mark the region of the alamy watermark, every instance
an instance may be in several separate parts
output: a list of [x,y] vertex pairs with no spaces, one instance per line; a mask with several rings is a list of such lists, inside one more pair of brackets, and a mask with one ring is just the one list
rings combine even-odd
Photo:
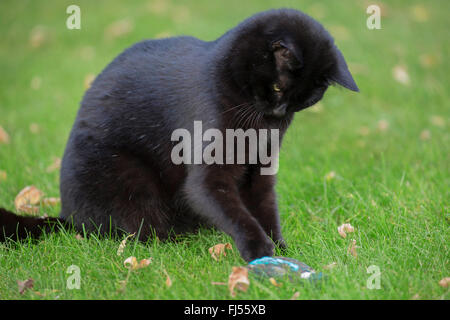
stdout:
[[80,268],[76,265],[72,265],[67,268],[66,273],[68,274],[72,274],[67,278],[66,283],[66,285],[67,289],[71,290],[76,289],[80,289],[81,285],[81,273]]
[[376,289],[378,290],[381,289],[381,274],[380,267],[376,265],[372,265],[367,268],[367,273],[371,274],[367,280],[366,283],[366,287],[371,290]]
[[381,29],[381,10],[379,6],[377,5],[371,5],[367,7],[366,12],[368,14],[370,14],[366,21],[367,28],[370,30],[377,29]]
[[201,121],[194,121],[193,134],[188,130],[184,128],[180,128],[173,131],[171,137],[171,141],[178,142],[172,149],[171,154],[171,160],[175,165],[184,164],[257,164],[258,162],[263,165],[260,170],[260,175],[273,175],[277,173],[278,169],[279,141],[279,129],[248,129],[244,131],[243,129],[225,129],[225,138],[221,130],[214,128],[210,128],[203,132],[203,126]]
[[71,30],[76,29],[81,29],[81,10],[79,6],[77,5],[69,5],[66,9],[66,13],[71,15],[66,19],[66,27]]

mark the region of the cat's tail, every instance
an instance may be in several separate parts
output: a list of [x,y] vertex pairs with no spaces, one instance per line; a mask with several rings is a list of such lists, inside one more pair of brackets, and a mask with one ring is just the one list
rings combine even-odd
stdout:
[[37,238],[45,232],[59,231],[58,225],[62,226],[66,226],[65,220],[61,218],[47,217],[26,217],[17,215],[0,207],[0,242],[4,242],[8,239],[15,240],[21,240],[29,237],[33,238]]

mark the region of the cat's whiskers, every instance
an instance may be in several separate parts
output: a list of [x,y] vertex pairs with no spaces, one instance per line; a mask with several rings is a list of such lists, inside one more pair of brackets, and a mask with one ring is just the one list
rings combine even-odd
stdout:
[[248,105],[245,110],[241,113],[241,116],[239,122],[238,122],[236,127],[244,129],[245,128],[244,124],[245,126],[246,121],[251,113],[253,112],[253,105]]
[[249,102],[245,102],[245,103],[240,104],[232,107],[228,109],[223,112],[222,111],[222,115],[239,107],[241,107],[249,104]]

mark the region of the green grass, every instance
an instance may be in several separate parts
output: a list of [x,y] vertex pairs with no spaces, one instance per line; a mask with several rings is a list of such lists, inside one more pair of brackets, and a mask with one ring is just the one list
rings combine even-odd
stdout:
[[[188,3],[173,1],[166,6],[157,3],[151,11],[149,1],[126,3],[115,1],[77,1],[82,11],[82,30],[65,29],[66,7],[74,1],[1,1],[0,6],[0,71],[0,124],[10,135],[10,144],[0,144],[0,170],[7,172],[7,179],[0,182],[0,206],[14,211],[14,197],[26,185],[35,185],[49,196],[59,196],[58,172],[45,172],[55,156],[60,158],[84,91],[83,82],[87,74],[97,74],[123,49],[140,40],[163,34],[189,34],[208,40],[214,39],[246,17],[261,10],[283,6],[299,8],[317,18],[331,31],[350,65],[362,93],[357,94],[331,87],[320,106],[298,114],[285,139],[281,153],[278,189],[283,233],[289,246],[286,256],[295,258],[328,275],[328,281],[320,286],[303,285],[281,281],[281,288],[251,277],[249,291],[239,293],[235,299],[288,299],[298,290],[300,299],[449,299],[449,290],[438,285],[439,279],[450,276],[449,263],[449,80],[448,1],[390,1],[385,3],[381,30],[368,30],[363,1],[298,1],[227,1],[227,5],[214,1],[202,0]],[[155,240],[145,244],[130,240],[122,257],[115,254],[121,239],[99,239],[95,237],[77,241],[73,232],[46,235],[37,242],[0,244],[0,299],[231,299],[227,287],[210,283],[227,281],[232,266],[245,265],[235,249],[218,263],[209,257],[208,248],[218,243],[232,242],[229,237],[217,231],[203,230],[198,234],[184,236],[177,242],[162,243]],[[113,22],[128,18],[134,27],[128,34],[112,39],[105,38],[105,28]],[[129,273],[123,266],[123,260],[132,254],[139,259],[152,257],[150,267]],[[66,288],[67,268],[74,263],[81,269],[81,289],[72,291]],[[366,287],[369,265],[379,266],[381,273],[381,288],[375,291]],[[37,49],[31,46],[29,40],[33,27],[44,26],[44,41]],[[405,66],[410,78],[408,86],[393,79],[392,70],[397,65]],[[357,229],[344,240],[337,234],[337,226],[347,221]],[[20,296],[16,281],[34,278],[34,288]],[[346,252],[351,238],[359,245],[357,259]],[[32,89],[30,83],[34,77],[40,77],[39,89]],[[38,134],[30,133],[29,126],[35,122],[41,130]],[[378,128],[380,119],[388,122],[386,131]],[[58,216],[58,207],[45,211],[52,216]],[[324,266],[337,262],[336,268],[324,271]],[[174,284],[167,288],[165,271]],[[429,130],[429,139],[421,139],[424,130]],[[334,179],[325,179],[332,170],[336,173]],[[428,58],[432,65],[422,63]],[[127,278],[126,288],[120,287]]]

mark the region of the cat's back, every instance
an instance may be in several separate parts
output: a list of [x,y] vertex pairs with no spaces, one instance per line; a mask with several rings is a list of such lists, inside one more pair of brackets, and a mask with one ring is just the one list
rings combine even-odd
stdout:
[[112,61],[102,72],[98,77],[96,85],[107,85],[108,81],[114,86],[126,85],[128,81],[138,87],[147,82],[151,82],[152,86],[164,83],[166,87],[178,79],[188,79],[199,73],[210,46],[208,42],[205,42],[193,37],[183,36],[162,39],[146,40],[137,43],[125,50]]

